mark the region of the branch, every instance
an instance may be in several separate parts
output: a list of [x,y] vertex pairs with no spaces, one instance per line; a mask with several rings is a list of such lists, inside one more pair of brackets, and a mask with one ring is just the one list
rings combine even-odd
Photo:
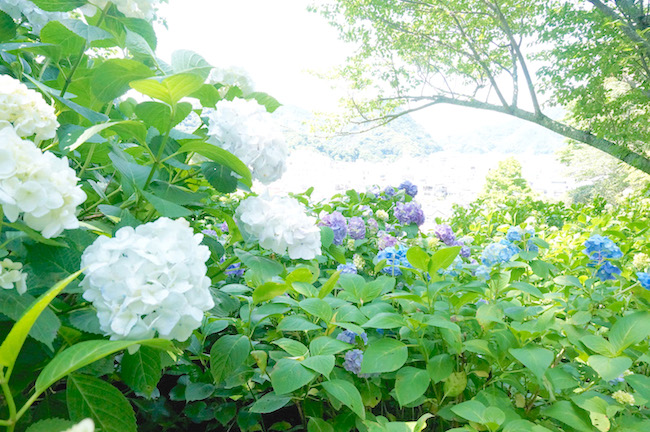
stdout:
[[618,14],[615,10],[601,2],[600,0],[587,0],[591,3],[599,10],[615,21],[620,21],[623,25],[620,27],[623,32],[631,40],[643,46],[647,54],[650,54],[650,42],[639,35],[634,27],[623,17]]

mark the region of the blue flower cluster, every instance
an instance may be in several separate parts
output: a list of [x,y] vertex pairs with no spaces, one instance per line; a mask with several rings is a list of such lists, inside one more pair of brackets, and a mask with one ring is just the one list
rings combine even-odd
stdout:
[[592,235],[584,244],[585,248],[582,252],[590,257],[591,261],[588,266],[593,267],[597,267],[596,276],[602,281],[611,280],[615,279],[614,274],[621,274],[621,270],[617,267],[609,262],[608,259],[616,259],[621,258],[623,254],[619,247],[609,238],[599,235]]
[[412,268],[412,265],[408,262],[405,249],[397,249],[393,247],[387,247],[379,252],[377,255],[377,261],[386,260],[386,267],[382,268],[382,272],[387,273],[393,276],[398,276],[403,273],[399,266],[408,268]]
[[636,274],[638,278],[639,282],[644,289],[649,290],[650,290],[650,273],[641,272],[637,272]]
[[408,225],[414,223],[419,226],[423,224],[425,219],[423,211],[420,205],[416,201],[412,201],[407,203],[397,203],[394,213],[395,216],[399,221],[402,225]]
[[337,245],[342,245],[343,241],[347,234],[347,224],[345,218],[340,212],[336,211],[322,217],[320,225],[323,226],[327,226],[333,230],[334,234],[334,238],[333,243]]
[[485,280],[490,280],[490,268],[485,265],[480,265],[474,270],[474,275],[480,279]]
[[404,190],[406,194],[412,197],[416,196],[418,192],[418,187],[409,181],[403,181],[398,187],[398,189]]
[[345,263],[347,264],[342,264],[338,265],[337,270],[342,272],[340,273],[342,274],[357,274],[357,270],[356,266],[352,263]]
[[361,217],[355,216],[349,219],[348,224],[348,230],[349,236],[353,239],[359,240],[365,238],[366,234],[366,226],[364,221]]
[[344,369],[357,375],[361,374],[360,373],[361,367],[361,363],[363,359],[363,352],[359,349],[354,349],[345,353],[344,357],[344,361],[343,365]]
[[539,252],[539,247],[531,240],[535,235],[535,231],[532,227],[522,228],[519,226],[511,226],[508,231],[506,235],[506,240],[513,242],[519,242],[525,240],[526,237],[528,237],[525,247],[526,250],[534,252]]
[[504,239],[499,242],[489,244],[484,250],[481,256],[482,264],[488,267],[491,267],[497,264],[508,262],[512,259],[512,257],[520,251],[520,249],[510,241]]
[[456,256],[453,262],[445,269],[438,270],[440,274],[442,274],[454,277],[458,276],[460,272],[463,268],[463,262],[460,256]]
[[356,339],[358,335],[366,346],[368,342],[368,338],[365,332],[358,334],[352,331],[348,330],[344,330],[337,336],[337,340],[339,340],[351,344],[356,344]]

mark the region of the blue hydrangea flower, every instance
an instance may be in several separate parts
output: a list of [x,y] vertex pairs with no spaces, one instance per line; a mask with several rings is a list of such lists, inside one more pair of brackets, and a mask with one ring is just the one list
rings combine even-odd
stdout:
[[365,238],[366,232],[366,226],[364,220],[360,217],[356,216],[349,219],[348,224],[348,232],[350,237],[357,240]]
[[453,244],[456,240],[456,237],[451,227],[448,225],[442,224],[444,225],[438,225],[434,226],[433,231],[436,236],[444,243],[449,246],[453,246]]
[[397,191],[394,187],[390,186],[387,186],[384,190],[383,192],[386,197],[391,198],[397,193]]
[[420,205],[414,201],[406,203],[397,203],[394,213],[395,217],[399,220],[402,225],[408,225],[414,223],[419,226],[424,223],[425,217],[422,209]]
[[229,231],[228,223],[224,222],[220,225],[220,230],[224,233],[228,233]]
[[406,194],[412,197],[416,196],[418,192],[418,187],[409,181],[404,181],[399,185],[398,189],[404,190]]
[[322,226],[328,226],[333,230],[334,234],[334,238],[333,243],[337,245],[342,245],[343,241],[347,234],[347,224],[345,218],[340,212],[336,211],[322,217],[320,224]]
[[460,256],[456,256],[454,260],[446,269],[442,269],[438,271],[440,275],[441,274],[442,274],[454,277],[458,276],[460,272],[463,268],[463,261]]
[[345,263],[347,264],[342,264],[338,265],[337,270],[341,271],[341,274],[357,274],[357,270],[356,266],[352,263]]
[[359,336],[366,346],[368,342],[368,338],[365,332],[358,334],[349,330],[343,330],[337,337],[338,340],[351,344],[356,344],[356,337]]
[[218,237],[218,235],[216,231],[211,229],[204,229],[203,231],[202,229],[202,234],[212,237]]
[[226,268],[225,273],[227,275],[231,275],[236,277],[240,277],[244,275],[245,270],[241,267],[241,263],[236,263],[231,265]]
[[408,262],[405,249],[396,249],[393,247],[387,247],[379,252],[377,255],[377,261],[386,260],[386,266],[382,270],[382,272],[387,273],[393,276],[398,276],[402,274],[402,270],[398,266],[409,268],[413,266]]
[[531,240],[528,240],[526,244],[526,250],[533,252],[537,252],[539,251],[539,247]]
[[621,269],[613,265],[609,261],[605,261],[599,268],[596,272],[596,276],[599,277],[601,281],[614,280],[615,278],[612,274],[621,274]]
[[345,353],[343,367],[348,371],[358,375],[360,374],[361,367],[361,363],[363,359],[363,352],[359,349],[354,349]]
[[479,265],[476,269],[474,273],[475,276],[480,279],[485,280],[485,281],[490,280],[490,268],[484,265]]
[[491,243],[485,248],[481,256],[482,264],[488,267],[491,267],[497,264],[502,263],[509,262],[513,256],[519,252],[519,248],[509,241],[504,239],[497,243]]
[[593,260],[599,263],[604,261],[606,259],[616,259],[621,258],[623,254],[619,247],[609,238],[599,235],[593,235],[584,243],[585,249],[582,251]]
[[641,272],[637,272],[636,274],[641,285],[641,286],[647,290],[650,290],[650,273]]
[[507,240],[512,242],[517,241],[521,241],[523,237],[524,233],[524,229],[518,226],[511,226],[508,230],[506,237]]

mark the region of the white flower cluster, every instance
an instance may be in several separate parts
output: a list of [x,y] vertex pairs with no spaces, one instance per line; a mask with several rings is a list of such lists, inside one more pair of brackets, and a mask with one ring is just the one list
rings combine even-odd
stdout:
[[[100,9],[104,9],[108,3],[113,3],[121,13],[130,18],[138,18],[148,20],[152,20],[156,9],[155,6],[160,0],[90,0],[89,3]],[[85,5],[81,10],[87,15],[91,15],[95,13],[95,11],[91,11]]]
[[210,137],[210,142],[223,148],[236,156],[251,169],[253,178],[260,180],[263,184],[268,184],[280,178],[286,169],[287,147],[281,131],[265,108],[256,101],[236,98],[232,101],[224,100],[218,102],[215,110],[206,112],[209,119],[208,130]]
[[297,200],[288,197],[250,197],[241,202],[236,211],[236,215],[240,221],[244,230],[259,241],[260,246],[280,254],[288,253],[291,259],[312,259],[316,256],[321,254],[320,230],[317,225],[315,217],[306,215],[305,209]]
[[26,290],[26,282],[27,274],[22,272],[22,264],[14,262],[8,259],[0,260],[0,287],[4,289],[12,289],[15,287],[19,294],[23,294]]
[[31,141],[21,139],[9,123],[0,120],[0,204],[5,215],[10,222],[15,222],[21,214],[24,222],[31,228],[41,232],[44,237],[49,238],[57,236],[65,229],[78,229],[79,223],[76,217],[76,207],[85,201],[86,195],[78,184],[78,179],[74,170],[68,166],[67,158],[58,158],[50,152],[43,152]]
[[53,138],[59,125],[53,107],[47,104],[41,95],[37,92],[28,88],[18,80],[8,75],[0,75],[0,121],[6,121],[12,123],[17,134],[22,137],[28,137],[34,135],[37,141]]
[[254,84],[251,77],[249,75],[243,68],[233,66],[226,68],[216,68],[212,69],[208,77],[207,82],[209,84],[223,84],[231,86],[236,86],[241,89],[244,94],[251,93],[254,89]]
[[160,338],[183,341],[189,338],[193,330],[200,326],[205,312],[215,306],[209,289],[211,282],[206,275],[207,269],[205,262],[211,254],[208,247],[200,244],[203,238],[203,234],[195,234],[185,219],[161,218],[155,221],[134,228],[125,226],[117,231],[114,238],[100,237],[83,252],[81,263],[86,275],[81,285],[84,289],[83,298],[92,302],[97,310],[101,328],[112,339],[128,339],[133,340],[154,337],[157,333]]
[[34,3],[28,0],[0,0],[0,9],[9,15],[15,20],[20,20],[22,16],[31,24],[33,32],[38,34],[45,25],[51,21],[64,19],[70,16],[66,13],[45,11],[36,6]]
[[94,432],[95,430],[95,426],[93,420],[89,418],[86,418],[79,423],[68,429],[62,432]]

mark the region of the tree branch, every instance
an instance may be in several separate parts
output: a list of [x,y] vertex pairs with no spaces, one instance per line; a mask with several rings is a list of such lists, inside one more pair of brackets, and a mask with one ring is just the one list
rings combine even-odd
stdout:
[[620,28],[630,40],[639,44],[644,48],[646,54],[650,55],[650,42],[639,35],[634,27],[623,17],[618,14],[615,10],[601,2],[600,0],[587,0],[595,6],[596,8],[615,21],[619,21],[623,24]]

